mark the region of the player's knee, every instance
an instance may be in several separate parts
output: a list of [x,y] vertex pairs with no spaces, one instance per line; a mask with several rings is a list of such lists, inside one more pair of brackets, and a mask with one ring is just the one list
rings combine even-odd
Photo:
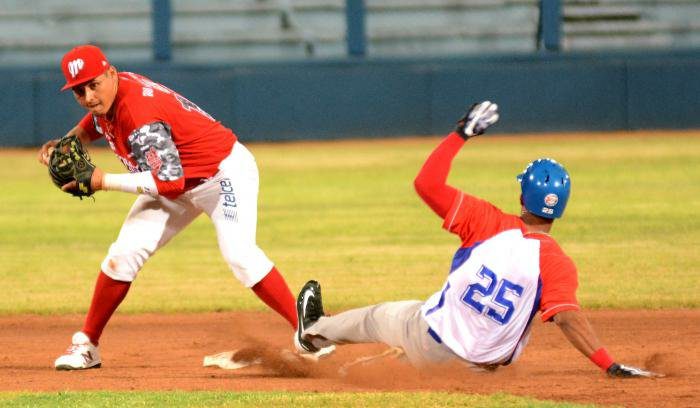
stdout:
[[258,282],[272,269],[273,263],[267,257],[260,248],[254,245],[252,246],[239,246],[234,249],[229,249],[223,254],[226,261],[237,279],[247,287],[252,287]]
[[150,255],[146,250],[138,250],[119,252],[115,252],[111,249],[107,256],[103,261],[101,267],[103,272],[111,278],[116,280],[130,282],[134,280],[146,261]]

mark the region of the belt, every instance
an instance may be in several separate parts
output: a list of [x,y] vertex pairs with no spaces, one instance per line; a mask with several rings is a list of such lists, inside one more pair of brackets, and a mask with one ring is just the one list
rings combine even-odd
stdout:
[[[498,366],[502,365],[506,365],[510,364],[510,360],[504,363],[475,363],[465,360],[473,369],[482,370],[490,372],[496,370]],[[429,327],[427,331],[428,333],[437,343],[442,344],[442,341],[440,337],[433,329]]]

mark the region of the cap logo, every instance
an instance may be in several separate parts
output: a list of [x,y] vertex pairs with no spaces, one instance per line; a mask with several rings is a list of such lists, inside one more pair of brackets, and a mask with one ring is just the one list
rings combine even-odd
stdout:
[[549,193],[551,194],[547,194],[544,198],[544,202],[546,206],[551,207],[555,207],[558,202],[558,196],[553,193]]
[[84,67],[84,63],[83,59],[78,58],[78,59],[73,60],[68,63],[68,70],[71,75],[72,78],[75,78],[83,67]]

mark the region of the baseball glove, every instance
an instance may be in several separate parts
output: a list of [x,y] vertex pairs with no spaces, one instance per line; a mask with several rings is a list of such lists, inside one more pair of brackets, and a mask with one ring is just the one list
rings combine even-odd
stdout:
[[94,193],[91,187],[91,180],[95,167],[88,154],[84,149],[79,139],[76,135],[69,135],[60,139],[58,143],[51,153],[48,166],[49,173],[53,182],[57,187],[61,188],[72,181],[76,181],[75,187],[65,191],[80,198],[90,196]]

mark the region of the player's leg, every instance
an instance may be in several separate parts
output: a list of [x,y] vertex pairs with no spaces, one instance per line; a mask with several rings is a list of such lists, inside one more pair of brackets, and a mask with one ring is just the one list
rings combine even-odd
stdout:
[[[356,343],[384,343],[391,346],[401,346],[403,338],[402,334],[406,327],[406,323],[414,310],[420,307],[421,301],[399,301],[397,302],[389,302],[353,309],[331,316],[322,316],[302,334],[305,338],[317,336],[335,344]],[[318,343],[314,339],[314,344]]]
[[401,347],[412,364],[419,366],[429,363],[440,363],[457,357],[449,349],[434,340],[428,333],[428,326],[422,318],[420,310],[423,303],[419,301],[400,301],[396,302],[388,302],[356,309],[352,309],[333,316],[323,316],[304,331],[303,337],[318,347],[328,346],[332,344],[373,343],[383,343],[393,347]]
[[107,255],[101,265],[101,271],[91,307],[86,320],[84,330],[93,341],[98,341],[105,324],[123,298],[110,297],[108,291],[103,290],[104,286],[99,284],[101,280],[108,282],[107,287],[116,285],[118,281],[128,285],[134,280],[145,263],[154,253],[194,220],[202,212],[184,199],[172,200],[141,195],[136,200],[127,216],[117,239],[110,247]]
[[193,201],[209,215],[215,226],[221,253],[238,280],[250,289],[265,303],[288,321],[294,329],[297,325],[295,300],[286,282],[273,263],[258,246],[256,242],[257,214],[257,204],[259,181],[257,165],[253,156],[240,142],[236,142],[230,156],[221,163],[219,172],[214,179],[209,181],[189,192],[194,195]]
[[111,246],[101,266],[101,270],[96,282],[90,307],[82,331],[75,334],[72,343],[67,352],[56,360],[55,365],[57,369],[78,369],[98,367],[100,363],[99,351],[97,347],[103,330],[112,315],[126,295],[132,282],[148,258],[202,212],[184,200],[157,199],[143,195],[137,198],[125,220],[117,239]]

